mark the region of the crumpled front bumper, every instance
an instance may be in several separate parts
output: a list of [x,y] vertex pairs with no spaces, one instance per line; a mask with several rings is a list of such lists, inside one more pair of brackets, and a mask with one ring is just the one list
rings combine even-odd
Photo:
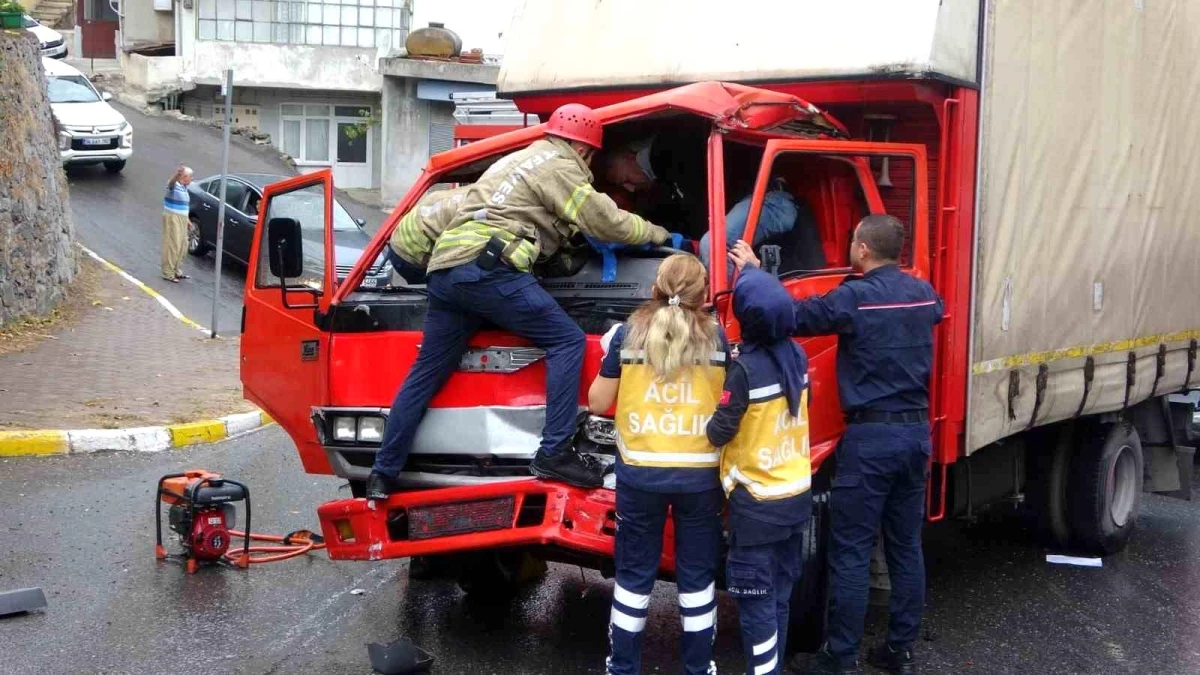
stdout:
[[[317,509],[329,556],[336,560],[372,560],[453,553],[485,549],[521,547],[552,547],[578,555],[612,558],[616,530],[615,493],[609,489],[582,489],[551,481],[524,479],[497,483],[417,491],[394,494],[386,502],[356,499],[327,502]],[[487,500],[502,500],[512,497],[511,517],[505,517],[503,526],[484,531],[442,535],[414,531],[409,522],[409,510],[420,507],[478,503]],[[664,541],[663,570],[673,570],[673,532],[668,523]]]

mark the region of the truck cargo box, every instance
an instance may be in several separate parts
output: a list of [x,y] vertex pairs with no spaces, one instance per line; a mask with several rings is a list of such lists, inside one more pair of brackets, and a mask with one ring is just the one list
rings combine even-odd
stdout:
[[501,94],[519,99],[546,93],[609,89],[654,89],[711,78],[766,85],[812,81],[925,80],[981,89],[978,181],[974,209],[975,249],[965,453],[1033,426],[1080,415],[1112,411],[1200,380],[1193,372],[1194,341],[1200,337],[1200,225],[1194,222],[1200,209],[1200,4],[1179,0],[1054,3],[1031,0],[849,0],[842,2],[787,0],[729,3],[710,0],[647,3],[636,0],[527,0],[508,34],[510,48],[497,85]]

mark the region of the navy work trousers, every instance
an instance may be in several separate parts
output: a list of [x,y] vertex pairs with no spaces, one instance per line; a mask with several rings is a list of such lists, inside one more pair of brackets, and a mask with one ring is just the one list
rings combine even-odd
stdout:
[[858,657],[868,602],[870,559],[881,525],[891,586],[887,642],[896,648],[911,648],[917,637],[924,603],[925,574],[921,542],[931,442],[929,423],[907,424],[864,423],[848,425],[837,451],[837,466],[831,493],[831,537],[829,559],[831,573],[828,648],[839,663],[848,664]]
[[616,491],[617,528],[615,546],[616,574],[609,628],[611,652],[606,664],[609,675],[639,675],[642,642],[651,596],[662,552],[664,529],[669,508],[673,519],[677,586],[682,624],[681,660],[688,675],[716,673],[712,658],[716,616],[715,580],[724,494],[720,488],[696,493],[662,493],[643,491],[618,483]]
[[737,543],[736,531],[728,556],[726,571],[727,590],[736,598],[745,654],[747,675],[772,675],[785,672],[783,664],[786,646],[789,612],[792,589],[800,574],[801,562],[802,529],[777,526],[777,530],[787,535],[775,542],[744,546]]
[[546,420],[539,452],[552,456],[569,444],[576,430],[580,381],[585,347],[585,335],[579,327],[531,275],[500,264],[487,272],[473,262],[450,269],[435,271],[427,279],[428,303],[421,348],[391,407],[380,449],[375,458],[374,470],[395,477],[405,464],[418,426],[430,401],[458,367],[469,339],[485,320],[530,341],[546,352]]

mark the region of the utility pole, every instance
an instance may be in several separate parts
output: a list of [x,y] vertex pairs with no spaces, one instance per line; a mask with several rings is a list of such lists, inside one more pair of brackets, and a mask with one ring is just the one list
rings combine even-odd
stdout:
[[211,328],[211,338],[216,338],[218,334],[218,309],[219,305],[222,269],[223,244],[225,225],[225,217],[226,195],[232,115],[231,101],[233,96],[233,69],[225,70],[225,76],[222,88],[222,93],[224,101],[224,122],[222,168],[220,181],[218,214],[217,219],[217,237],[215,259],[214,291]]

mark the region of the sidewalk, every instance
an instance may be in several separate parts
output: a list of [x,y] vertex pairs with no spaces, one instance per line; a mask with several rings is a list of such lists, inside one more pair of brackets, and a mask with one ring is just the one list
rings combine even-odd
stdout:
[[68,301],[53,324],[5,328],[0,340],[0,431],[27,429],[116,429],[188,423],[256,409],[242,398],[238,367],[238,338],[213,339],[169,314],[154,298],[80,252],[80,270]]

